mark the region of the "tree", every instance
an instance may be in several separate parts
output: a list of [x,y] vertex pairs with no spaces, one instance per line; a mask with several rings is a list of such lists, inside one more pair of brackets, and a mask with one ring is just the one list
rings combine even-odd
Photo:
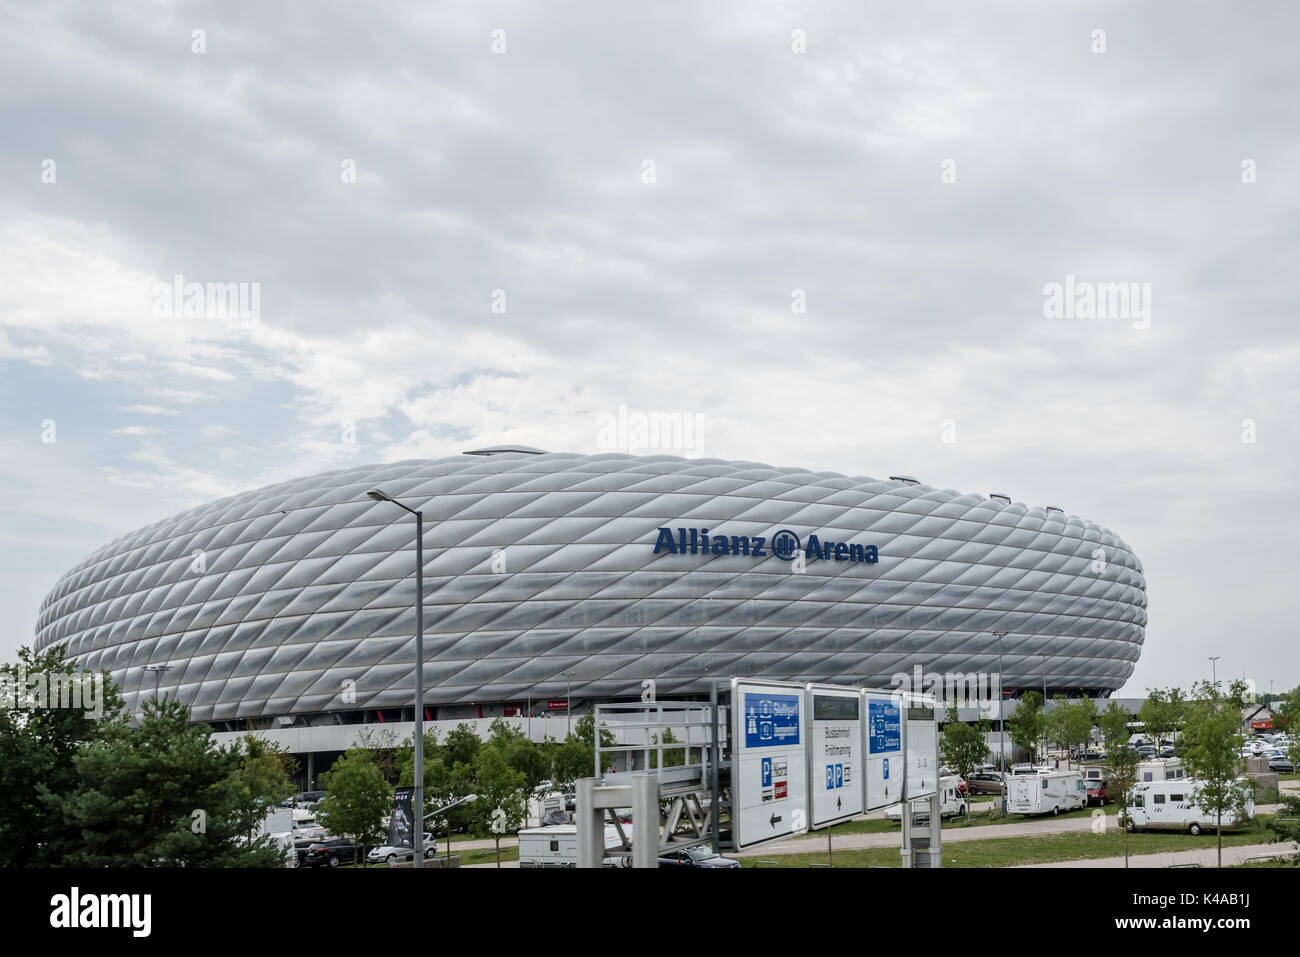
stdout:
[[444,746],[446,751],[447,761],[450,765],[461,764],[472,767],[475,758],[482,743],[475,730],[466,723],[462,722],[449,732]]
[[1125,867],[1128,867],[1128,834],[1130,829],[1129,810],[1132,799],[1132,791],[1138,780],[1139,755],[1129,744],[1130,733],[1128,725],[1131,719],[1130,713],[1115,701],[1111,701],[1106,709],[1100,713],[1097,720],[1105,746],[1110,785],[1109,790],[1113,787],[1119,809],[1118,819],[1124,820],[1124,849]]
[[360,854],[363,845],[375,845],[381,842],[385,833],[383,819],[393,806],[392,789],[366,750],[356,747],[345,752],[321,778],[326,792],[316,809],[317,820],[333,835],[352,838],[355,844],[354,861]]
[[[988,754],[986,739],[989,723],[988,718],[981,718],[977,726],[960,721],[956,706],[949,706],[940,742],[941,755],[944,762],[956,769],[964,781],[984,762]],[[969,795],[965,805],[969,810]]]
[[250,733],[233,747],[240,757],[238,775],[246,796],[246,804],[253,810],[241,827],[251,842],[258,825],[265,820],[268,808],[283,802],[296,792],[292,779],[298,770],[298,761],[286,750],[277,744]]
[[378,767],[388,781],[395,782],[398,778],[399,757],[401,750],[396,741],[396,732],[389,728],[377,728],[359,726],[356,733],[356,745],[369,752],[373,763]]
[[[672,767],[684,766],[686,762],[686,750],[682,748],[665,748],[663,762],[665,768]],[[672,744],[681,744],[681,740],[675,737],[671,728],[665,728],[662,737],[662,744],[666,746]],[[648,767],[654,769],[658,767],[658,751],[653,750],[648,753]],[[659,735],[651,734],[651,745],[661,744]]]
[[1007,719],[1008,731],[1013,743],[1030,754],[1032,760],[1036,757],[1039,740],[1042,736],[1047,720],[1043,710],[1044,700],[1038,692],[1029,691],[1024,693],[1015,710]]
[[[571,788],[576,779],[593,776],[595,764],[595,713],[589,712],[580,717],[574,724],[574,729],[556,749],[553,779]],[[613,747],[616,743],[616,737],[602,725],[600,732],[601,747]],[[602,773],[614,765],[615,756],[606,752],[602,757]]]
[[526,796],[529,786],[525,773],[511,766],[501,742],[489,740],[478,752],[475,758],[475,792],[478,797],[474,823],[475,833],[480,836],[490,835],[495,840],[497,864],[500,867],[500,832],[492,829],[492,820],[499,808],[508,830],[518,830],[526,812]]
[[[1181,691],[1177,689],[1148,689],[1148,695],[1139,712],[1138,719],[1143,722],[1144,729],[1156,744],[1161,743],[1173,732],[1181,702]],[[1177,692],[1178,698],[1173,698],[1171,692]]]
[[[64,661],[64,647],[57,644],[36,655],[29,647],[18,648],[16,663],[0,665],[0,867],[57,866],[63,862],[51,851],[56,844],[77,838],[68,832],[68,824],[43,796],[61,796],[75,790],[79,782],[73,757],[85,746],[102,740],[125,726],[122,698],[106,671],[93,677],[98,686],[88,684],[93,676]],[[80,681],[79,691],[98,691],[99,709],[86,709],[84,693],[81,708],[61,707],[60,697],[36,693],[35,688],[67,687]]]
[[523,774],[527,786],[530,790],[551,776],[551,756],[546,753],[521,730],[498,717],[492,721],[489,730],[489,743],[495,744],[509,765]]
[[174,699],[145,701],[139,729],[113,725],[102,738],[83,744],[73,759],[75,786],[63,795],[44,789],[43,800],[66,824],[64,831],[51,845],[51,860],[75,867],[104,868],[174,866],[197,867],[280,866],[285,852],[266,835],[250,841],[244,829],[249,818],[262,811],[240,775],[240,752],[214,746],[208,725],[190,725],[188,708]]
[[1193,690],[1195,699],[1189,703],[1189,720],[1186,735],[1188,745],[1183,757],[1188,776],[1194,780],[1192,799],[1198,806],[1215,815],[1217,836],[1218,866],[1222,867],[1222,820],[1225,813],[1245,817],[1250,790],[1238,778],[1239,750],[1238,746],[1242,720],[1241,709],[1246,687],[1242,681],[1234,681],[1225,695],[1217,685],[1202,681]]
[[1068,703],[1064,696],[1058,695],[1056,699],[1058,705],[1053,714],[1057,721],[1060,746],[1067,752],[1067,768],[1069,764],[1069,753],[1075,749],[1082,750],[1086,745],[1097,722],[1097,709],[1093,699],[1085,697],[1074,703]]
[[[426,728],[424,735],[424,806],[423,810],[413,809],[420,814],[422,820],[433,811],[451,802],[454,789],[451,779],[450,769],[446,766],[446,750],[438,746],[436,728]],[[412,738],[408,737],[396,753],[395,758],[398,786],[405,787],[414,786],[414,751]]]

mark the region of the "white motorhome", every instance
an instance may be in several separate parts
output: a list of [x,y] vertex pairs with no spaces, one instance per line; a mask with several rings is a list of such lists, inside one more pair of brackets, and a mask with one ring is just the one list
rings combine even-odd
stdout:
[[1048,769],[1039,769],[1035,774],[1014,774],[1008,777],[1008,812],[1026,815],[1056,814],[1084,807],[1087,799],[1086,785],[1080,771],[1059,771]]
[[[939,779],[940,812],[942,817],[966,814],[966,799],[958,793],[959,776],[945,776]],[[927,820],[930,812],[930,800],[926,798],[912,800],[913,820]],[[886,818],[893,821],[901,821],[903,804],[894,804],[885,811]]]
[[[1194,779],[1184,779],[1146,782],[1135,785],[1131,794],[1128,818],[1123,821],[1127,830],[1165,830],[1186,831],[1194,835],[1216,827],[1216,816],[1193,803],[1193,796],[1197,783]],[[1222,825],[1224,829],[1249,826],[1254,817],[1254,802],[1248,782],[1239,778],[1239,785],[1247,792],[1245,817],[1230,813],[1223,816]]]
[[[519,864],[520,868],[536,868],[577,867],[577,825],[551,825],[518,830]],[[621,843],[617,830],[611,824],[605,827],[605,845],[607,849],[618,847]],[[606,858],[604,862],[606,866],[613,866],[616,859]]]
[[1137,766],[1137,777],[1139,782],[1144,783],[1172,780],[1182,780],[1187,777],[1180,758],[1171,758],[1169,759],[1156,759],[1140,762]]

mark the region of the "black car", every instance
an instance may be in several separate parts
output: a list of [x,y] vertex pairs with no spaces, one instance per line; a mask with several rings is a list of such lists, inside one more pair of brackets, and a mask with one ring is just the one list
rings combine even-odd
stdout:
[[362,861],[369,849],[365,847],[359,847],[349,838],[329,838],[323,841],[319,840],[312,842],[306,853],[300,860],[302,865],[313,867],[324,865],[336,867],[342,864]]
[[314,805],[322,799],[326,792],[318,790],[316,791],[306,791],[298,793],[291,801],[290,804],[295,807],[306,805]]
[[666,854],[658,858],[658,867],[663,868],[738,868],[742,866],[739,861],[723,857],[707,847],[697,846]]
[[1294,773],[1294,764],[1290,758],[1285,756],[1280,756],[1270,759],[1269,764],[1270,771],[1280,773]]

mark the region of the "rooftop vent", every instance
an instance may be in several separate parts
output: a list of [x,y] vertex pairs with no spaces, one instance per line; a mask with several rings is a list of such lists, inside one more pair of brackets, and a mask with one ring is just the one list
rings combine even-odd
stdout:
[[521,445],[502,445],[482,449],[465,451],[463,454],[470,455],[488,456],[496,454],[510,453],[533,454],[547,454],[545,450]]
[[917,485],[921,484],[919,480],[913,477],[899,475],[901,476],[891,476],[888,478],[892,481],[899,481],[908,484]]
[[992,499],[997,499],[1005,502],[1010,505],[1011,501],[1011,498],[1003,493],[990,493],[989,496]]
[[1064,514],[1062,509],[1056,506],[1049,505],[1045,507],[1046,512],[1055,512],[1059,513]]

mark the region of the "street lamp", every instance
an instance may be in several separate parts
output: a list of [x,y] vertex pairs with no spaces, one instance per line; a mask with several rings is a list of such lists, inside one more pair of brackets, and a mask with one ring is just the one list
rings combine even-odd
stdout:
[[1001,796],[1002,812],[1005,817],[1007,811],[1007,779],[1005,763],[1005,719],[1004,715],[1005,703],[1005,692],[1003,686],[1003,668],[1002,639],[1007,633],[1003,631],[993,631],[994,636],[998,639],[999,669],[999,714],[1000,736],[1000,770],[1002,774]]
[[[432,817],[448,812],[459,805],[477,800],[478,795],[471,793],[443,807],[431,812],[423,817],[421,821],[421,827],[417,829],[421,834],[421,844],[422,842],[423,820]],[[448,813],[447,818],[448,828],[447,855],[448,867],[450,866],[451,850],[451,840],[452,834],[450,817]]]
[[571,715],[571,678],[575,675],[575,671],[566,671],[562,673],[566,678],[566,711],[567,733],[571,735],[571,728],[572,724]]
[[[416,519],[416,591],[415,682],[414,733],[414,804],[423,815],[424,802],[423,661],[423,637],[422,622],[423,600],[423,558],[422,551],[423,529],[423,512],[408,507],[379,489],[372,489],[365,493],[372,500],[392,503],[414,515]],[[423,867],[423,826],[415,828],[413,866],[418,869]]]
[[1222,656],[1212,656],[1207,660],[1210,660],[1212,665],[1212,685],[1217,687],[1216,664],[1221,657]]
[[[159,682],[161,674],[173,668],[168,664],[157,664],[153,665],[147,665],[142,669],[147,672],[151,672],[155,674],[155,700],[157,700],[159,691]],[[143,706],[141,710],[143,714]]]

